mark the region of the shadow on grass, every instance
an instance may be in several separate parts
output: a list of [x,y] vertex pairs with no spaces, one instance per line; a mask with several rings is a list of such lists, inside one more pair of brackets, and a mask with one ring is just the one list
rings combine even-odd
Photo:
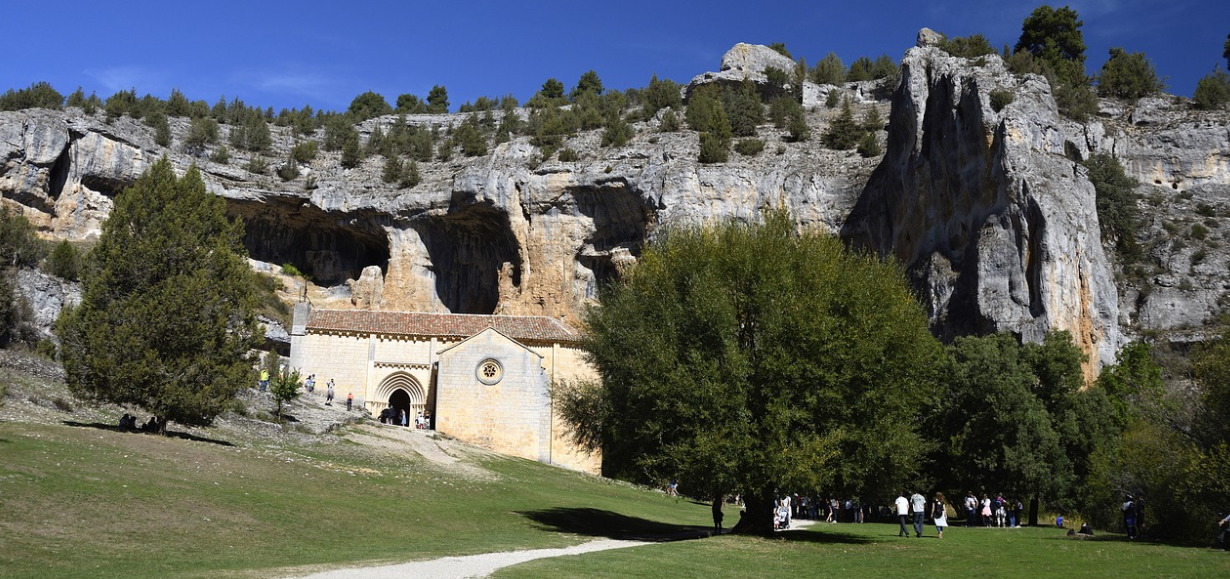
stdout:
[[821,528],[820,523],[816,523],[807,527],[777,533],[774,537],[787,541],[798,542],[832,544],[863,545],[881,542],[888,539],[881,539],[877,537],[860,536],[839,532],[832,532],[837,529]]
[[[117,426],[112,424],[96,423],[83,423],[72,421],[63,421],[63,424],[73,427],[81,427],[118,432],[137,434],[152,434],[140,430],[122,429]],[[235,446],[231,443],[226,441],[206,438],[192,435],[184,432],[178,432],[167,430],[166,437],[202,442],[224,446]]]
[[592,508],[566,508],[561,508],[517,512],[549,530],[604,538],[662,542],[706,537],[712,534],[712,528],[664,523]]

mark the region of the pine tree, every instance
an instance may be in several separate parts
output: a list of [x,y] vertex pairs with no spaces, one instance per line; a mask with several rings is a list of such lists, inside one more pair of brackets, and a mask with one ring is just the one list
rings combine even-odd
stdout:
[[67,384],[74,395],[116,403],[141,405],[156,416],[163,432],[169,419],[187,425],[207,425],[222,411],[235,393],[250,383],[249,352],[258,339],[252,273],[246,264],[242,223],[227,220],[224,200],[208,193],[198,170],[194,166],[181,178],[176,178],[170,161],[164,156],[119,196],[91,255],[92,265],[82,273],[83,298],[77,307],[64,309],[57,323]]

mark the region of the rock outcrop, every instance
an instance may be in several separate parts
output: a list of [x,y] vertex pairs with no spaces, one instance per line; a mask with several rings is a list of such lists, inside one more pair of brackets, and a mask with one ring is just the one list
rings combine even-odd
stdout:
[[[1084,126],[1060,118],[1046,81],[1037,75],[1018,78],[1007,71],[998,57],[987,57],[983,66],[949,55],[934,46],[909,49],[902,63],[900,88],[894,97],[886,156],[873,175],[842,231],[852,243],[900,259],[929,309],[934,328],[944,336],[1008,331],[1036,343],[1051,329],[1068,329],[1089,357],[1089,373],[1112,360],[1124,340],[1118,324],[1118,297],[1111,263],[1101,244],[1094,190],[1083,167],[1066,156],[1073,150],[1088,154]],[[1014,94],[1014,100],[998,111],[991,105],[994,90]]]
[[[1178,332],[1194,338],[1230,309],[1230,286],[1224,281],[1230,257],[1230,114],[1193,112],[1183,98],[1144,99],[1137,103],[1103,101],[1100,117],[1084,125],[1059,117],[1045,78],[1011,75],[994,54],[975,61],[951,57],[935,46],[941,36],[924,30],[902,62],[900,87],[893,95],[884,160],[824,149],[817,141],[786,143],[782,129],[759,127],[766,151],[718,165],[700,165],[695,132],[659,133],[658,119],[634,123],[635,137],[624,147],[601,147],[599,131],[583,132],[563,144],[579,153],[579,161],[542,160],[527,136],[494,146],[486,156],[419,162],[424,181],[410,189],[383,183],[380,156],[344,170],[336,152],[323,152],[293,181],[247,170],[254,155],[275,167],[296,142],[288,127],[271,127],[274,144],[265,154],[232,149],[229,164],[190,154],[182,147],[189,120],[170,118],[174,139],[169,149],[154,144],[152,129],[125,116],[109,122],[77,110],[0,112],[0,195],[49,237],[81,240],[97,235],[119,192],[155,159],[167,154],[180,172],[198,164],[210,190],[228,201],[228,212],[246,221],[246,245],[255,265],[273,270],[292,263],[312,280],[288,284],[287,298],[310,300],[323,307],[566,316],[575,319],[600,285],[638,256],[645,241],[664,223],[756,218],[766,207],[789,206],[801,226],[842,233],[851,243],[900,259],[926,303],[939,336],[1008,330],[1032,342],[1054,327],[1070,330],[1090,357],[1090,369],[1113,360],[1117,348],[1136,331]],[[1101,242],[1093,190],[1079,161],[1095,151],[1112,152],[1141,183],[1143,264],[1116,264]],[[767,82],[766,67],[787,69],[794,64],[770,48],[739,45],[725,55],[719,72],[698,76],[692,87],[711,82]],[[862,110],[887,107],[885,83],[851,83],[841,87],[803,85],[811,134],[818,138],[836,112],[819,105],[829,90],[842,90]],[[407,124],[445,130],[465,120],[463,115],[411,115]],[[387,135],[396,118],[383,116],[359,126],[365,140],[378,128]]]

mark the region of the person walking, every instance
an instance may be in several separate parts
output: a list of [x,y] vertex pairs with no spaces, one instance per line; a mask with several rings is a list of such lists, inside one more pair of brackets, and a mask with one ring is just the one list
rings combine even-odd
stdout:
[[326,405],[331,406],[332,401],[334,398],[334,380],[330,379],[327,385]]
[[944,528],[948,526],[946,515],[946,505],[944,493],[937,491],[935,495],[932,510],[932,516],[934,523],[937,528],[938,538],[942,539]]
[[909,532],[908,522],[909,516],[910,502],[904,497],[905,493],[901,493],[895,500],[895,506],[900,525],[899,537],[909,537]]
[[916,538],[920,538],[922,535],[926,512],[926,502],[924,497],[920,493],[916,492],[910,496],[911,510],[913,517],[913,525],[915,532]]

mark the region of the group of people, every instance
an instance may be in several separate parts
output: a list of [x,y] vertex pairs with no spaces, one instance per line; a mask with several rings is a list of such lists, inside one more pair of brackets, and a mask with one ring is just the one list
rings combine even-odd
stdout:
[[120,419],[118,425],[121,430],[139,430],[143,432],[159,432],[159,425],[156,417],[151,416],[148,422],[138,426],[137,416],[126,413]]
[[895,511],[900,523],[899,537],[908,537],[911,530],[909,524],[911,523],[916,538],[922,538],[925,520],[929,513],[937,530],[938,538],[943,538],[943,530],[948,526],[945,497],[942,492],[937,492],[929,510],[925,498],[919,492],[913,492],[907,500],[905,493],[900,494],[894,502]]
[[[399,410],[390,406],[385,408],[379,413],[378,418],[381,423],[408,427],[408,413],[404,410]],[[431,419],[430,411],[418,411],[414,420],[414,425],[416,429],[430,429]]]
[[989,527],[1015,527],[1019,526],[1024,505],[1020,500],[1007,500],[998,492],[993,498],[984,492],[980,500],[972,491],[968,491],[963,503],[966,513],[966,527],[978,526]]

